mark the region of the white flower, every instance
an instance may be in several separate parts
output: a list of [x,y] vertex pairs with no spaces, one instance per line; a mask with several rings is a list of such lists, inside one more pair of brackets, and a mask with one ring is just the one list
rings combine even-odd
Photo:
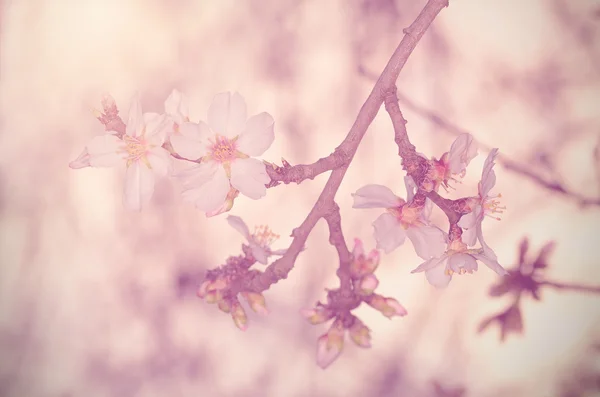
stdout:
[[253,257],[261,264],[268,264],[268,256],[276,255],[280,256],[285,254],[286,249],[273,251],[270,247],[271,243],[276,240],[279,236],[270,231],[267,226],[261,226],[256,228],[255,233],[250,234],[248,227],[240,217],[230,215],[227,218],[228,223],[236,230],[242,234],[247,240],[251,249]]
[[472,246],[476,244],[477,240],[487,249],[491,250],[484,241],[482,231],[482,225],[483,219],[487,216],[499,220],[501,219],[491,214],[502,213],[505,207],[501,207],[499,201],[495,198],[501,198],[500,194],[493,196],[489,195],[490,190],[494,187],[496,180],[495,173],[493,169],[495,157],[497,156],[498,148],[491,151],[485,161],[481,180],[478,184],[478,196],[470,199],[472,211],[462,216],[457,225],[463,229],[462,239],[467,245]]
[[171,170],[171,157],[167,150],[162,148],[169,125],[167,117],[151,113],[142,114],[139,97],[137,93],[132,100],[126,126],[126,133],[122,139],[112,134],[106,134],[93,138],[79,157],[69,164],[71,168],[96,167],[112,167],[124,162],[127,168],[125,177],[124,204],[128,209],[139,210],[149,202],[154,191],[155,177],[165,177]]
[[200,164],[182,172],[179,176],[184,179],[185,190],[183,194],[184,200],[191,202],[199,209],[206,212],[211,212],[223,205],[231,186],[247,197],[258,199],[266,195],[266,185],[270,180],[263,162],[250,156],[259,156],[269,148],[274,139],[274,120],[269,114],[264,112],[247,119],[245,101],[239,94],[222,93],[215,96],[208,112],[208,124],[184,122],[178,126],[182,139],[172,140],[173,148],[179,155],[192,160],[202,159]]
[[491,253],[485,249],[467,249],[467,245],[459,241],[454,241],[448,245],[448,250],[438,257],[431,258],[421,264],[410,273],[424,272],[427,280],[430,284],[438,288],[443,288],[447,286],[451,280],[453,274],[457,274],[461,275],[467,273],[471,274],[478,269],[477,259],[501,276],[509,275],[508,273],[497,261],[495,254]]
[[354,200],[353,208],[384,208],[388,211],[382,214],[373,222],[374,230],[374,236],[377,242],[377,249],[383,249],[386,254],[391,252],[404,243],[406,236],[410,239],[418,256],[425,259],[437,256],[444,252],[446,245],[446,237],[443,231],[429,223],[428,217],[431,211],[431,203],[427,199],[423,207],[415,207],[411,206],[414,195],[415,182],[408,176],[405,180],[409,201],[408,203],[398,197],[387,187],[380,185],[366,185],[358,190],[353,194]]

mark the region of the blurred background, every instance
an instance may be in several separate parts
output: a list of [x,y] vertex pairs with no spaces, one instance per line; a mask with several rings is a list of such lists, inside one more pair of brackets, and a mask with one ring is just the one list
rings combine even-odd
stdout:
[[[271,314],[264,319],[250,313],[250,328],[244,333],[236,329],[230,317],[194,296],[204,272],[241,252],[242,237],[220,216],[209,219],[181,200],[178,181],[160,180],[151,204],[139,214],[122,208],[123,169],[68,169],[68,164],[103,127],[88,109],[99,108],[103,93],[111,93],[125,118],[132,93],[140,91],[145,111],[164,111],[163,102],[174,87],[190,97],[191,120],[203,119],[215,93],[238,90],[246,99],[249,115],[267,111],[275,117],[276,141],[262,158],[271,162],[309,163],[332,152],[346,135],[376,79],[425,0],[223,0],[3,0],[0,15],[0,395],[9,397],[200,396],[228,397],[297,396],[568,397],[600,395],[600,239],[596,228],[600,218],[600,3],[592,0],[450,0],[411,56],[398,81],[400,100],[411,140],[422,153],[439,158],[460,131],[470,132],[481,146],[464,179],[446,198],[475,195],[484,159],[492,146],[500,149],[495,190],[508,208],[500,221],[486,219],[483,229],[501,264],[515,273],[500,286],[498,277],[485,266],[469,277],[455,277],[446,291],[434,290],[421,274],[409,274],[421,262],[408,243],[381,260],[378,293],[398,299],[410,314],[390,321],[367,306],[355,312],[372,331],[373,347],[365,351],[348,343],[341,357],[325,371],[315,364],[316,340],[326,327],[309,325],[297,312],[325,298],[324,287],[337,288],[337,254],[329,244],[326,223],[319,221],[289,277],[265,293]],[[346,240],[360,237],[368,250],[375,246],[371,224],[380,210],[353,210],[351,193],[367,183],[384,184],[404,197],[403,176],[389,118],[382,108],[367,133],[337,195]],[[265,223],[282,236],[272,247],[287,248],[291,231],[302,222],[324,186],[327,174],[301,184],[275,187],[259,202],[240,196],[230,214],[241,216],[251,226]],[[531,284],[518,267],[535,269],[543,284]],[[443,215],[438,210],[432,217],[445,229]]]

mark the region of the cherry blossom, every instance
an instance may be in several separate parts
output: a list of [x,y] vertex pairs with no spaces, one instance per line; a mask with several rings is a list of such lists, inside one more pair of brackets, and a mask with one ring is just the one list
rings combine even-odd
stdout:
[[472,159],[477,156],[477,146],[472,136],[466,132],[458,136],[452,144],[450,150],[442,155],[441,160],[431,159],[431,166],[428,176],[434,183],[434,190],[437,190],[441,184],[447,189],[449,180],[455,180],[454,176],[464,177],[466,173],[466,168]]
[[467,273],[471,274],[478,269],[477,260],[482,262],[499,275],[504,276],[509,274],[497,261],[496,255],[489,247],[485,247],[478,249],[468,249],[466,244],[459,240],[454,240],[448,245],[448,249],[441,255],[437,257],[431,258],[421,264],[410,273],[425,272],[426,280],[432,285],[439,288],[443,288],[447,286],[451,280],[454,274],[462,275]]
[[493,196],[489,195],[490,190],[494,187],[496,180],[495,173],[493,169],[495,157],[497,156],[498,149],[493,149],[489,154],[484,163],[481,180],[478,184],[478,196],[470,198],[469,202],[472,212],[462,216],[457,225],[463,229],[462,239],[470,246],[475,245],[478,239],[482,246],[486,245],[482,232],[482,223],[485,217],[491,217],[498,220],[501,219],[491,214],[502,213],[505,207],[499,206],[500,202],[496,199],[501,197],[500,194]]
[[269,148],[274,139],[274,121],[270,114],[264,112],[247,119],[246,104],[241,94],[228,92],[216,95],[208,111],[208,124],[201,121],[199,123],[185,122],[179,124],[178,131],[181,137],[172,141],[174,150],[182,157],[193,160],[200,160],[200,164],[192,167],[178,174],[184,182],[183,199],[194,204],[197,208],[205,212],[212,212],[222,207],[232,187],[249,198],[258,199],[266,195],[266,185],[270,180],[263,162],[251,157],[261,155]]
[[171,172],[171,158],[168,151],[162,147],[169,125],[167,117],[152,113],[143,114],[138,94],[136,94],[131,102],[125,133],[122,139],[116,135],[109,133],[94,138],[88,144],[78,158],[68,165],[74,169],[89,167],[113,167],[125,162],[126,168],[124,195],[124,203],[127,208],[133,210],[139,210],[150,201],[154,191],[155,178],[165,176]]
[[382,214],[373,222],[374,230],[374,236],[377,242],[377,249],[383,249],[387,255],[405,242],[406,236],[410,239],[418,256],[424,259],[428,259],[441,254],[445,250],[446,240],[444,232],[437,227],[430,224],[428,218],[431,211],[431,202],[426,200],[425,205],[420,207],[413,204],[414,190],[416,185],[410,176],[405,179],[409,201],[407,202],[397,196],[388,188],[384,186],[373,184],[362,187],[353,194],[354,200],[353,208],[385,208],[386,212]]
[[271,250],[270,246],[279,236],[275,234],[266,226],[262,225],[256,228],[254,233],[250,234],[248,227],[240,217],[230,215],[227,218],[228,223],[236,230],[242,234],[247,240],[251,249],[252,255],[260,264],[268,264],[268,257],[274,255],[283,255],[288,250]]

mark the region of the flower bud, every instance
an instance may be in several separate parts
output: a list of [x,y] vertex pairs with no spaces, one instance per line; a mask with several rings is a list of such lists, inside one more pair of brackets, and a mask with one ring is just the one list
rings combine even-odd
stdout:
[[231,307],[231,312],[233,320],[235,324],[240,330],[245,331],[248,325],[247,324],[248,320],[245,311],[239,302],[234,302]]
[[364,325],[360,320],[356,319],[351,327],[350,326],[349,333],[350,337],[355,344],[360,347],[367,348],[371,347],[371,342],[370,332],[369,328]]
[[379,282],[374,274],[368,274],[357,282],[358,290],[357,292],[361,295],[366,296],[371,295],[378,286]]
[[396,315],[403,316],[407,314],[406,310],[399,302],[392,298],[387,298],[377,294],[373,294],[368,299],[367,303],[374,308],[382,313],[386,317],[390,318]]
[[316,308],[306,309],[301,309],[300,314],[304,317],[313,325],[321,324],[329,320],[333,317],[334,313],[330,310],[322,306],[317,306]]
[[259,293],[249,292],[242,292],[242,295],[247,301],[252,310],[257,313],[263,315],[268,315],[269,313],[268,308],[267,310],[265,299],[263,295]]

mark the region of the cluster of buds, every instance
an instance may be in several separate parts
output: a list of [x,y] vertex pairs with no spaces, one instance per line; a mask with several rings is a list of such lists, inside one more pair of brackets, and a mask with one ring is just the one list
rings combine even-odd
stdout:
[[[207,303],[212,304],[216,304],[220,310],[231,315],[235,324],[240,330],[245,331],[248,326],[248,320],[247,315],[236,294],[231,293],[230,287],[234,279],[229,276],[222,275],[212,279],[207,278],[200,286],[198,290],[197,295]],[[265,298],[262,294],[248,291],[244,291],[239,294],[247,301],[250,308],[256,313],[267,316],[269,312],[266,306]]]
[[407,314],[406,309],[395,299],[382,296],[374,293],[379,283],[374,273],[379,264],[379,254],[378,250],[373,250],[366,256],[360,239],[355,239],[355,244],[353,250],[353,259],[350,265],[350,273],[352,284],[352,295],[349,297],[340,290],[329,290],[327,304],[317,302],[314,308],[300,310],[301,314],[313,325],[321,324],[334,319],[327,332],[318,338],[317,347],[317,364],[324,369],[339,357],[343,350],[346,331],[347,330],[351,340],[359,347],[367,348],[371,346],[370,329],[360,320],[350,312],[364,302],[380,312],[386,317],[403,316]]

